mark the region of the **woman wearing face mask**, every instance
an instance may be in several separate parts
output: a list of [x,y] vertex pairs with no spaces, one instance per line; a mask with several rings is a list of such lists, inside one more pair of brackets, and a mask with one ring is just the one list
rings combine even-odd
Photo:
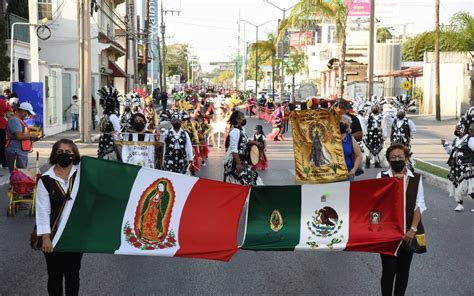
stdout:
[[81,264],[82,253],[68,253],[54,252],[52,244],[53,238],[62,215],[63,208],[72,200],[71,195],[75,182],[80,156],[77,146],[70,139],[61,139],[54,144],[50,155],[49,162],[52,167],[42,175],[37,185],[36,204],[36,229],[37,235],[41,237],[42,243],[42,250],[45,256],[47,265],[48,277],[47,287],[49,295],[63,295],[63,279],[65,279],[65,291],[66,295],[78,295],[79,291],[79,272]]
[[258,175],[256,171],[252,169],[247,160],[248,156],[248,145],[256,145],[261,148],[263,148],[261,143],[252,140],[248,140],[243,128],[246,124],[246,120],[244,114],[239,111],[234,111],[231,115],[229,121],[231,128],[228,136],[225,141],[226,152],[224,160],[224,182],[245,185],[257,185]]
[[360,167],[362,162],[362,154],[359,145],[356,140],[352,137],[350,127],[352,122],[351,118],[347,115],[342,115],[340,123],[340,130],[345,160],[347,168],[349,180],[353,181],[356,175],[356,173]]
[[422,180],[420,175],[407,169],[409,158],[409,151],[403,144],[394,144],[387,149],[386,153],[386,157],[390,164],[391,169],[385,172],[380,172],[376,178],[393,177],[399,178],[404,180],[404,188],[406,188],[406,231],[396,256],[385,255],[381,254],[382,268],[381,286],[382,296],[400,295],[404,295],[408,283],[410,267],[413,255],[413,251],[409,248],[416,235],[424,234],[424,229],[421,220],[422,213],[426,210]]

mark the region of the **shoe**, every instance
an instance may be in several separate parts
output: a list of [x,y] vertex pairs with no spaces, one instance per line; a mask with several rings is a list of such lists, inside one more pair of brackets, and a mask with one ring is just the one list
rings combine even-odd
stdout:
[[464,210],[464,208],[462,204],[458,204],[456,208],[455,207],[454,211],[459,212],[465,211]]
[[370,160],[366,160],[365,168],[370,168]]
[[381,168],[383,167],[379,164],[381,163],[376,162],[375,164],[375,168]]
[[206,162],[202,162],[201,166],[202,165],[204,167],[208,164]]

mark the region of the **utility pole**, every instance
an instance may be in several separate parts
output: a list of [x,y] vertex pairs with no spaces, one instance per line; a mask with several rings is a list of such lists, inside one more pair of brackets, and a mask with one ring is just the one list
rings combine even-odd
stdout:
[[[282,8],[268,0],[263,0],[263,2],[270,4],[270,5],[279,10],[282,11],[283,16],[282,20],[283,22],[286,18],[286,11],[288,11],[292,9],[295,5],[292,6],[287,8]],[[283,95],[284,87],[284,80],[285,82],[284,73],[284,65],[282,62],[280,67],[281,69],[281,78],[280,93],[281,97]],[[280,58],[283,60],[284,58],[284,42],[282,42],[283,44],[282,54]],[[279,29],[280,27],[278,24],[277,34],[279,33]],[[286,38],[286,29],[285,32],[285,37],[283,38]],[[277,45],[277,50],[279,53],[278,47]]]
[[91,142],[91,117],[92,119],[91,110],[91,69],[90,52],[91,48],[90,37],[90,0],[80,0],[80,19],[78,20],[80,25],[80,36],[79,40],[80,46],[80,63],[79,67],[80,85],[81,111],[80,123],[81,125],[80,133],[82,142],[89,143]]
[[171,12],[173,15],[176,11],[179,17],[181,10],[164,10],[163,5],[163,1],[161,1],[161,19],[160,32],[162,36],[162,59],[163,79],[163,87],[162,89],[165,93],[167,89],[166,76],[166,44],[165,40],[166,26],[164,20],[164,13]]
[[[36,33],[37,26],[29,26],[30,44],[30,53],[31,75],[31,82],[40,82],[39,75],[39,62],[38,37]],[[29,24],[38,24],[38,0],[28,0],[29,18]]]
[[[370,101],[373,95],[373,88],[374,66],[374,58],[375,36],[375,0],[371,0],[370,3],[371,7],[370,8],[370,16],[369,39],[369,54],[368,77],[368,95]],[[340,79],[344,79],[344,77],[340,77]],[[341,62],[344,63],[344,61]],[[343,94],[340,95],[343,96]]]
[[[239,82],[238,84],[239,78],[239,73],[240,55],[240,31],[241,33],[240,26],[240,22],[238,22],[238,32],[237,51],[237,55],[235,63],[236,63],[235,72],[236,77],[235,78],[235,84],[236,90],[239,90]],[[240,18],[240,9],[239,11],[239,20]]]
[[435,50],[434,55],[435,53],[434,61],[435,59],[435,92],[436,116],[436,120],[439,121],[441,120],[441,116],[440,95],[440,63],[439,40],[439,0],[435,0]]
[[256,29],[256,33],[255,50],[255,92],[256,98],[258,95],[258,27],[260,26],[256,25],[255,27]]
[[[136,87],[138,80],[138,66],[137,51],[136,38],[131,38],[132,43],[131,45],[132,51],[132,55],[130,56],[131,60],[130,62],[133,64],[133,82],[130,89],[131,90]],[[129,0],[130,2],[129,10],[130,12],[130,31],[133,32],[137,32],[136,28],[136,24],[135,5],[135,0]]]

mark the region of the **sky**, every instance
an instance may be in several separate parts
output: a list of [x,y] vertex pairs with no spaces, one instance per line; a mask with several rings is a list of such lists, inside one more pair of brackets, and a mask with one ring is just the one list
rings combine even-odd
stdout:
[[[198,56],[199,60],[204,71],[209,71],[213,68],[208,63],[229,61],[237,53],[238,41],[238,18],[242,19],[254,24],[260,24],[271,21],[259,29],[259,40],[269,33],[276,31],[277,20],[283,18],[282,11],[261,0],[163,0],[165,9],[181,10],[179,17],[175,12],[174,16],[170,14],[165,15],[167,43],[186,43],[190,45],[192,54]],[[400,0],[399,12],[396,17],[382,18],[376,15],[376,18],[380,19],[382,25],[392,25],[397,32],[401,32],[402,28],[401,24],[407,24],[409,33],[415,34],[434,29],[434,0]],[[440,23],[447,23],[452,15],[458,11],[463,10],[474,12],[474,0],[440,0]],[[255,41],[255,27],[241,24],[240,39],[251,43]],[[270,0],[276,5],[282,8],[292,7],[299,0]],[[386,0],[374,0],[379,3]]]

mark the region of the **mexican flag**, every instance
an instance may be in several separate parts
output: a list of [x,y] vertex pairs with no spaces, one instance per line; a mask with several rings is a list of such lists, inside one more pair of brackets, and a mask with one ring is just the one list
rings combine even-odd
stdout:
[[372,252],[395,255],[403,236],[405,228],[405,206],[403,186],[403,181],[393,178],[351,182],[345,182],[315,185],[277,186],[268,186],[252,188],[247,216],[247,224],[244,242],[241,248],[251,250],[328,250]]
[[228,261],[238,251],[237,233],[240,216],[250,188],[245,186],[234,185],[221,182],[198,178],[89,157],[82,157],[78,177],[72,193],[72,200],[67,202],[56,234],[53,241],[54,250],[60,252],[109,253],[129,255],[146,255],[200,258]]

